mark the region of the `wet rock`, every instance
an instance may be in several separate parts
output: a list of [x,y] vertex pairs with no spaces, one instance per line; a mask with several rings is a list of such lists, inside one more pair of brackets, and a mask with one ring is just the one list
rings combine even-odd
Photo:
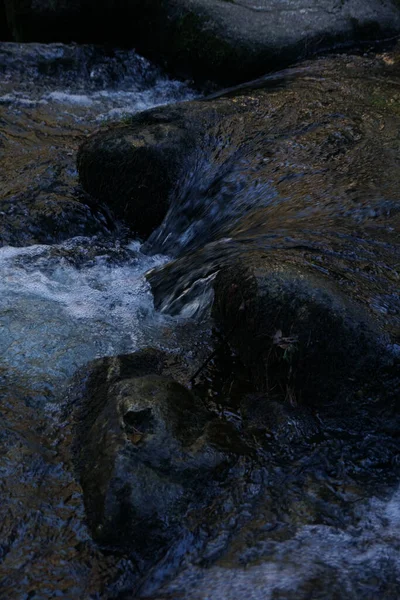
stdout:
[[84,493],[87,516],[95,538],[102,542],[132,548],[144,559],[155,561],[179,533],[183,536],[185,516],[189,507],[201,509],[212,497],[219,480],[234,456],[242,447],[235,443],[234,429],[216,419],[189,390],[169,377],[164,370],[164,354],[154,350],[145,350],[131,355],[102,359],[93,363],[83,376],[78,376],[70,394],[75,425],[75,461]]
[[[356,521],[348,506],[356,507],[355,499],[382,485],[382,478],[394,473],[393,462],[399,450],[396,438],[383,433],[398,411],[399,362],[396,354],[400,332],[398,282],[400,212],[398,156],[399,106],[398,101],[399,61],[397,53],[368,57],[336,57],[305,64],[204,101],[157,109],[156,114],[174,127],[173,137],[177,146],[187,134],[194,142],[181,165],[178,148],[176,173],[164,190],[169,209],[160,227],[146,241],[147,251],[173,254],[176,260],[149,274],[158,309],[184,315],[214,298],[213,315],[224,345],[234,350],[236,361],[254,389],[239,401],[238,429],[245,440],[251,439],[258,449],[242,470],[230,471],[217,502],[211,503],[213,482],[202,507],[213,505],[213,511],[194,511],[201,522],[203,544],[198,553],[205,565],[248,566],[251,561],[268,564],[272,546],[293,539],[304,524],[340,528]],[[101,135],[140,135],[140,126],[145,132],[155,113],[145,113],[137,120]],[[85,145],[80,153],[81,178],[88,192],[93,192],[105,161],[85,179]],[[227,392],[215,398],[221,403],[232,401],[229,380],[222,385]],[[96,135],[89,140],[91,161],[96,164]],[[147,185],[152,168],[143,169],[142,185]],[[148,596],[158,588],[149,584]],[[182,529],[175,532],[186,539]]]
[[167,80],[159,70],[133,51],[89,46],[54,44],[29,44],[1,43],[0,48],[0,147],[2,166],[0,177],[0,244],[23,245],[38,243],[58,243],[72,236],[103,234],[115,230],[115,225],[108,216],[109,210],[104,211],[77,185],[76,150],[87,135],[107,119],[127,111],[133,111],[162,102],[178,100],[189,93],[184,85]]
[[[296,442],[301,441],[310,440],[319,434],[322,428],[320,424],[311,411],[300,406],[295,406],[289,401],[284,402],[272,399],[266,394],[250,394],[243,397],[240,404],[241,412],[247,433],[251,432],[255,437],[267,436],[268,439],[272,439],[287,448],[295,445]],[[280,394],[276,394],[277,399]]]
[[[68,186],[69,175],[67,166],[65,170],[61,164],[60,169],[56,172],[49,168],[49,164],[45,161],[31,166],[30,175],[43,175],[42,179],[35,184],[30,177],[26,189],[21,181],[10,180],[7,176],[3,179],[4,183],[0,199],[0,245],[10,245],[21,246],[39,243],[58,243],[72,237],[81,235],[89,236],[101,233],[106,234],[113,228],[101,213],[95,211],[87,203],[87,199],[82,191]],[[7,173],[12,176],[12,171]],[[13,166],[18,168],[15,162]]]
[[[126,215],[133,227],[144,203],[152,205],[154,197],[163,210],[174,200],[161,226],[152,235],[147,245],[150,251],[179,255],[202,247],[207,243],[232,238],[249,240],[268,235],[267,244],[316,244],[320,247],[327,232],[345,230],[359,238],[385,236],[385,226],[398,218],[398,175],[395,133],[400,116],[397,83],[399,76],[398,53],[374,58],[338,57],[305,64],[202,102],[197,101],[146,112],[125,125],[96,134],[81,147],[78,163],[81,181],[88,192],[98,199],[107,199],[119,215]],[[290,230],[291,239],[279,239],[279,231]],[[141,200],[135,215],[134,194]],[[311,218],[313,225],[312,233],[304,231]],[[148,131],[157,131],[157,143]],[[173,148],[165,159],[164,147]],[[387,237],[389,245],[394,236]]]
[[[202,154],[197,173],[188,184],[182,177],[178,182],[175,200],[161,227],[148,239],[148,250],[174,253],[178,259],[148,275],[160,309],[179,315],[197,299],[208,298],[216,276],[214,313],[225,334],[251,372],[259,390],[275,390],[281,399],[314,405],[344,400],[355,392],[368,396],[361,388],[375,378],[374,396],[392,396],[398,384],[399,366],[396,355],[400,331],[398,275],[400,217],[399,174],[397,162],[398,127],[400,115],[396,87],[399,80],[399,54],[393,53],[371,58],[337,58],[309,63],[256,85],[236,89],[229,94],[203,102],[204,114],[213,114],[213,121],[199,142]],[[193,117],[198,120],[198,102]]]
[[[2,159],[2,170],[0,176],[0,245],[10,245],[21,246],[38,243],[57,243],[74,236],[108,233],[113,227],[101,213],[91,204],[91,200],[77,184],[75,163],[76,135],[67,136],[67,129],[63,132],[57,115],[48,110],[46,102],[27,102],[16,109],[5,101],[2,105],[2,117],[0,121],[0,148]],[[2,97],[3,101],[7,99],[7,92]]]
[[289,61],[342,44],[349,45],[363,39],[370,41],[397,33],[400,29],[400,12],[395,0],[347,0],[341,3],[330,0],[319,2],[273,0],[262,0],[256,3],[249,0],[151,0],[145,3],[134,0],[107,0],[97,4],[80,0],[51,2],[47,0],[31,3],[24,0],[5,0],[9,23],[16,41],[75,41],[116,42],[132,46],[152,58],[165,63],[167,67],[183,75],[205,80],[214,80],[224,83],[239,82],[257,76]]
[[257,388],[293,406],[301,405],[322,406],[348,399],[350,390],[355,391],[372,378],[379,378],[379,367],[385,353],[386,338],[371,322],[360,307],[353,305],[334,284],[304,268],[294,267],[267,255],[256,255],[242,258],[228,267],[221,269],[214,283],[215,297],[213,313],[229,341],[250,371]]
[[146,90],[151,86],[155,86],[160,76],[160,70],[132,50],[125,50],[108,46],[68,44],[57,43],[49,44],[34,43],[30,44],[18,44],[9,42],[0,44],[0,70],[3,85],[9,82],[13,84],[10,91],[28,91],[32,100],[42,91],[43,95],[58,91],[60,96],[69,92],[84,96],[96,90]]
[[196,137],[186,125],[181,112],[171,107],[167,117],[157,109],[129,118],[130,124],[101,132],[91,137],[81,146],[78,156],[78,167],[82,184],[94,198],[106,203],[118,218],[124,219],[136,234],[146,238],[154,229],[160,225],[168,210],[170,195],[175,186],[181,172],[188,167],[190,155],[194,153]]
[[348,0],[342,3],[328,1],[310,3],[306,1],[264,0],[256,2],[249,0],[172,0],[161,3],[156,1],[149,4],[144,12],[142,6],[139,15],[142,24],[137,35],[136,47],[156,60],[166,56],[166,65],[184,75],[193,76],[197,79],[214,80],[224,84],[241,82],[263,74],[285,63],[291,62],[319,50],[325,50],[339,43],[351,44],[360,39],[377,39],[387,31],[398,31],[400,27],[400,14],[396,2],[389,2]]
[[39,243],[45,244],[50,243],[57,243],[69,238],[80,235],[88,236],[100,233],[107,233],[107,226],[102,218],[96,219],[88,206],[76,200],[66,197],[52,197],[40,199],[41,200],[17,195],[0,202],[0,214],[2,221],[0,228],[0,245],[10,245],[21,246]]

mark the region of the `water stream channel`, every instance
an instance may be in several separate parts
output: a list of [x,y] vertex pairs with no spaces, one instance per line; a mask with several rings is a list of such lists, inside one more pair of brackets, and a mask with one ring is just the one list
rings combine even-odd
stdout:
[[[86,524],[82,493],[66,450],[71,433],[62,415],[64,391],[75,371],[95,358],[131,352],[151,345],[185,357],[195,372],[209,351],[212,328],[209,293],[203,282],[193,288],[188,306],[171,314],[156,310],[145,273],[170,261],[168,255],[147,255],[122,224],[113,224],[106,210],[97,215],[96,233],[91,230],[91,207],[79,185],[76,168],[76,150],[83,139],[96,129],[156,105],[190,100],[197,94],[186,84],[170,79],[133,51],[116,51],[84,46],[0,44],[0,185],[4,198],[0,215],[4,237],[0,260],[0,598],[26,600],[57,598],[124,598],[141,597],[198,600],[331,598],[396,599],[400,594],[400,493],[396,479],[400,454],[394,432],[343,430],[310,442],[302,457],[294,454],[303,447],[294,434],[293,454],[269,455],[257,478],[253,473],[247,486],[254,496],[235,513],[235,501],[232,495],[231,520],[237,519],[243,526],[219,531],[201,559],[183,542],[185,558],[164,578],[165,564],[161,564],[147,577],[140,569],[128,553],[114,552],[94,544]],[[75,202],[76,218],[82,224],[79,236],[72,236],[54,206],[58,201]],[[49,234],[40,234],[29,219],[29,205],[48,223]],[[228,539],[234,549],[216,560],[212,558]],[[17,238],[15,211],[19,212],[19,227],[25,234],[23,247]],[[348,457],[352,453],[354,479],[349,478]],[[228,418],[241,420],[233,408]],[[295,418],[289,426],[299,428]]]

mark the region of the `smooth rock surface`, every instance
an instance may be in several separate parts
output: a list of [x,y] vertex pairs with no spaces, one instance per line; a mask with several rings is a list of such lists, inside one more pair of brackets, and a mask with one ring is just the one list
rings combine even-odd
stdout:
[[213,80],[227,84],[247,80],[267,72],[285,63],[340,45],[351,45],[360,40],[372,41],[394,35],[400,31],[400,10],[396,0],[259,0],[165,0],[104,0],[99,4],[92,1],[76,0],[72,2],[43,0],[32,2],[28,0],[5,0],[8,21],[16,41],[109,41],[132,46],[182,75],[201,80]]
[[[314,273],[312,269],[302,264],[289,264],[282,255],[277,260],[269,254],[256,253],[241,257],[226,268],[222,268],[214,283],[215,297],[213,314],[225,333],[228,341],[235,349],[251,373],[256,387],[268,395],[292,406],[304,405],[319,407],[337,402],[346,403],[353,393],[382,378],[380,371],[383,367],[387,338],[372,323],[359,307],[354,306],[342,293],[339,286]],[[386,358],[388,365],[392,367],[393,359]]]

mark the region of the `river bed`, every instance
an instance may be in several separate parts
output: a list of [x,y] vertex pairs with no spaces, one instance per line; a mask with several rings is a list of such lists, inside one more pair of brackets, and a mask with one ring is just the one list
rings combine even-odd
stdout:
[[[209,310],[196,311],[209,298],[201,284],[189,307],[172,317],[156,310],[145,273],[170,261],[169,256],[143,254],[139,240],[131,239],[123,224],[112,224],[107,211],[97,214],[94,232],[89,217],[93,208],[80,204],[85,197],[79,187],[75,163],[77,147],[87,134],[113,121],[160,104],[190,100],[196,95],[189,85],[169,79],[147,61],[132,52],[81,46],[0,44],[0,132],[3,238],[0,250],[0,476],[0,597],[24,599],[71,598],[131,598],[134,588],[138,597],[232,600],[245,595],[256,600],[314,598],[398,598],[400,594],[400,497],[396,482],[382,470],[382,487],[378,496],[362,496],[335,472],[329,481],[322,468],[307,490],[298,491],[299,473],[311,463],[312,455],[283,468],[280,461],[265,467],[273,489],[288,492],[282,514],[273,518],[258,508],[255,516],[248,505],[241,533],[236,532],[238,552],[208,563],[192,557],[190,550],[167,582],[159,586],[160,576],[140,574],[141,585],[137,587],[137,567],[129,557],[94,545],[85,523],[82,493],[65,450],[70,433],[60,417],[64,390],[76,370],[95,358],[130,352],[152,345],[185,356],[195,371],[207,352],[211,327]],[[54,201],[75,201],[77,220],[82,217],[82,230],[71,235],[68,226],[52,230]],[[368,471],[367,459],[377,462],[379,439],[372,434],[361,442],[360,432],[349,432],[364,451],[354,459],[354,471]],[[30,221],[27,206],[40,206],[44,219],[49,219],[48,235],[41,234]],[[304,524],[300,514],[309,510],[306,502],[322,511]],[[330,495],[340,495],[340,512],[329,514]],[[22,232],[6,224],[19,210]],[[326,488],[325,505],[311,497]],[[257,488],[254,493],[261,505],[268,493]],[[335,437],[333,456],[340,460],[340,444]],[[395,440],[388,455],[398,462]],[[291,518],[296,525],[288,534],[285,528]],[[286,531],[285,535],[269,535],[272,530]]]

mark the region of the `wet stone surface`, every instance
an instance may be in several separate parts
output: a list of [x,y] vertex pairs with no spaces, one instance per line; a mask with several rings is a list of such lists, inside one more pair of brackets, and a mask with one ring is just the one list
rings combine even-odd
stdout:
[[37,243],[57,243],[75,236],[113,233],[116,227],[107,211],[101,211],[83,191],[77,182],[76,153],[79,145],[87,134],[108,121],[159,104],[184,98],[191,94],[184,84],[169,80],[134,51],[105,50],[91,46],[53,44],[48,46],[33,44],[22,45],[2,43],[0,47],[0,148],[2,167],[0,178],[0,244],[20,246]]
[[246,81],[310,56],[317,52],[328,52],[341,47],[350,48],[361,42],[371,43],[394,36],[400,32],[400,11],[397,0],[151,0],[144,2],[117,0],[103,0],[100,4],[92,0],[36,0],[33,4],[22,0],[3,0],[10,32],[16,42],[36,42],[69,41],[111,43],[134,47],[146,56],[182,77],[190,77],[197,81],[212,80],[224,85]]
[[[148,273],[157,308],[167,315],[204,318],[211,303],[220,338],[215,353],[190,383],[202,393],[209,408],[230,421],[253,454],[241,457],[204,523],[196,529],[192,555],[185,554],[178,570],[161,588],[163,594],[187,598],[234,598],[250,588],[253,598],[316,598],[395,596],[399,588],[398,547],[391,534],[398,526],[398,474],[399,320],[398,271],[399,247],[399,115],[397,99],[399,56],[397,52],[375,56],[341,56],[310,62],[203,101],[156,109],[89,138],[79,151],[78,162],[82,184],[99,199],[113,198],[114,180],[106,170],[117,155],[127,176],[116,183],[124,205],[126,222],[135,230],[135,210],[146,197],[135,195],[135,155],[140,144],[149,150],[147,170],[140,171],[144,185],[152,163],[156,165],[150,185],[156,186],[164,141],[178,146],[169,156],[171,180],[160,179],[168,209],[163,222],[143,245],[147,253],[165,251],[176,259]],[[159,587],[164,562],[159,563],[137,594],[150,597]],[[175,548],[164,559],[174,564]],[[158,136],[149,135],[157,127]]]
[[[335,57],[302,65],[219,97],[152,111],[150,135],[147,112],[108,131],[102,121],[157,104],[187,97],[187,88],[165,78],[135,55],[71,46],[6,46],[0,48],[6,58],[1,99],[1,130],[5,164],[3,206],[7,209],[0,252],[0,422],[0,595],[6,598],[168,598],[232,600],[245,595],[260,600],[323,598],[397,598],[400,590],[398,296],[398,56]],[[89,202],[78,185],[73,156],[83,137],[99,125],[102,131],[85,144],[90,160],[79,159],[89,182],[109,177],[102,162],[96,163],[96,139],[102,139],[102,160],[117,147],[111,141],[115,131],[134,146],[163,148],[162,139],[191,141],[167,156],[175,166],[165,183],[167,216],[144,245],[131,240],[134,222],[121,224],[101,202],[114,199],[112,185],[105,198],[95,192]],[[48,229],[31,209],[40,199],[46,185],[46,210],[67,197],[68,212],[51,213]],[[121,194],[136,187],[115,178]],[[10,205],[25,216],[22,224],[9,210]],[[143,177],[160,175],[149,166]]]

